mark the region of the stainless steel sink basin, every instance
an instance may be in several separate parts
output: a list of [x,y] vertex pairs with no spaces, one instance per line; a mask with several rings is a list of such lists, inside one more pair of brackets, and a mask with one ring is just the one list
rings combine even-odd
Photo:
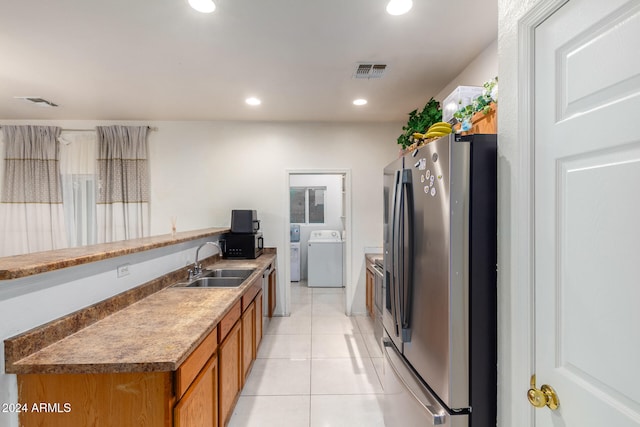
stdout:
[[173,286],[175,287],[192,288],[227,288],[240,286],[255,270],[250,268],[217,268],[219,269],[207,270],[203,270],[201,274],[198,278],[192,279],[186,282],[179,283]]
[[190,282],[183,284],[176,285],[178,286],[192,288],[221,288],[238,287],[243,283],[245,279],[241,277],[200,277]]
[[222,268],[218,268],[220,269],[208,270],[203,271],[202,276],[205,277],[230,277],[241,278],[245,279],[251,275],[256,269],[244,269],[236,268],[232,269],[230,268],[226,269]]

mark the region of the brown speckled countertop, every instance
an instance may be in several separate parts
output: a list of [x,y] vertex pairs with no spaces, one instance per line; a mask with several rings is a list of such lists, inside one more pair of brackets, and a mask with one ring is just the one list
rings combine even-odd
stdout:
[[54,270],[88,263],[176,244],[202,238],[220,235],[228,232],[230,228],[210,228],[201,230],[180,232],[173,236],[168,234],[101,244],[32,253],[0,258],[0,280],[7,280],[19,278]]
[[7,367],[7,372],[19,374],[36,373],[92,373],[175,371],[180,365],[214,328],[226,313],[241,297],[245,291],[270,263],[275,260],[275,254],[266,253],[255,260],[223,260],[216,263],[214,267],[257,268],[238,288],[215,288],[201,289],[168,287],[142,299],[18,361]]

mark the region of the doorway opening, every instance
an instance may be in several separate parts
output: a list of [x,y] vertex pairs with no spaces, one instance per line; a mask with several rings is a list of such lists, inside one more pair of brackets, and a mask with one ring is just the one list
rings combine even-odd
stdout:
[[351,242],[349,238],[351,229],[350,188],[350,170],[287,170],[286,174],[285,245],[285,316],[291,313],[291,285],[324,288],[345,288],[345,297],[350,290],[351,274]]

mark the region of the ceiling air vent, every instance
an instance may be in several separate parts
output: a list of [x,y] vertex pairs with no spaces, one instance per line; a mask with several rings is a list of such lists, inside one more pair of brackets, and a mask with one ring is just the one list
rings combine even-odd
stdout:
[[355,71],[352,78],[358,79],[362,79],[381,78],[384,74],[386,70],[387,66],[386,64],[368,63],[358,63]]
[[41,107],[58,107],[58,105],[52,102],[47,100],[40,97],[26,97],[16,96],[15,99],[20,99],[29,102]]

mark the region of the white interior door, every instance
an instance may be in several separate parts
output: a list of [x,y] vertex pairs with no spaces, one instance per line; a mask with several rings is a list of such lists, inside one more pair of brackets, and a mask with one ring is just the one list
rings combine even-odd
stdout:
[[640,426],[640,56],[640,1],[608,0],[570,0],[535,29],[535,182],[535,369],[539,388],[542,383],[552,385],[561,401],[557,412],[546,408],[535,410],[536,427]]

